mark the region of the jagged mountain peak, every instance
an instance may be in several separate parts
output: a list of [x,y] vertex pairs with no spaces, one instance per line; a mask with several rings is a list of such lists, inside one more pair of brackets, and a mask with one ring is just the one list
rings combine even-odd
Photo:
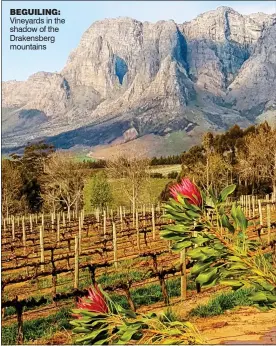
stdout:
[[71,53],[64,68],[59,73],[41,72],[35,73],[23,82],[12,81],[3,83],[3,104],[5,108],[3,146],[16,146],[36,137],[48,137],[55,134],[54,143],[67,147],[84,142],[88,145],[95,145],[110,142],[118,137],[122,138],[134,127],[136,136],[151,134],[164,136],[171,132],[179,130],[188,132],[195,128],[204,129],[224,129],[235,123],[245,126],[255,121],[261,112],[274,107],[275,93],[275,41],[274,16],[260,13],[251,15],[242,15],[229,7],[223,6],[205,13],[188,22],[179,25],[173,21],[143,22],[128,17],[108,18],[93,23],[84,33],[78,45]]

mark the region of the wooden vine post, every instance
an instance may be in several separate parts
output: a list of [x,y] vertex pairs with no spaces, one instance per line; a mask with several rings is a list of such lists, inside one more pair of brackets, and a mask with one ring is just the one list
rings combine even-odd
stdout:
[[251,200],[252,204],[252,215],[254,219],[255,216],[255,196],[252,195],[252,202]]
[[259,213],[260,221],[261,231],[261,235],[263,232],[263,218],[262,211],[261,200],[258,200]]
[[26,251],[26,237],[25,222],[25,218],[26,217],[22,216],[22,237],[24,249],[24,255]]
[[136,210],[136,225],[137,241],[137,246],[139,253],[140,251],[140,239],[139,224],[139,217],[138,210]]
[[74,289],[77,289],[79,285],[79,241],[78,236],[75,236],[75,260],[74,283]]
[[241,194],[240,199],[240,205],[243,210],[243,197]]
[[118,269],[117,251],[117,241],[116,226],[115,222],[112,222],[113,239],[113,245],[114,259],[114,263],[115,269]]
[[270,205],[268,202],[267,207],[267,225],[268,235],[268,239],[267,237],[268,244],[270,244],[271,238],[271,212]]
[[251,212],[251,200],[249,195],[248,197],[248,215],[250,219],[252,215]]
[[103,231],[105,237],[106,235],[106,227],[107,221],[106,210],[104,210],[103,213]]
[[119,209],[120,217],[121,231],[123,230],[123,216],[122,207],[121,205]]
[[32,232],[33,228],[32,218],[32,214],[29,215],[30,223],[30,232]]
[[187,296],[187,280],[186,263],[186,250],[185,248],[181,251],[180,255],[181,273],[181,300],[186,300]]
[[57,242],[59,245],[60,239],[60,215],[58,212],[57,217]]
[[82,232],[82,228],[81,215],[79,218],[79,228],[78,233],[79,249],[79,254],[81,254],[81,246]]
[[[41,260],[40,258],[41,263],[44,263],[44,229],[41,225],[40,227],[40,246]],[[41,264],[41,271],[44,272],[45,268],[44,264]]]
[[156,236],[155,221],[155,214],[154,205],[152,205],[152,230],[153,240],[155,240]]
[[12,220],[12,240],[15,240],[15,219],[13,215]]

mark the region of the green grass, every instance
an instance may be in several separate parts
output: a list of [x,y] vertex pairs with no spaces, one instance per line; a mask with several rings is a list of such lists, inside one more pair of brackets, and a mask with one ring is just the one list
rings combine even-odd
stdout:
[[[151,284],[146,286],[130,289],[130,293],[136,307],[140,307],[146,305],[150,305],[158,302],[163,301],[163,297],[160,285],[156,283],[157,284]],[[180,295],[180,277],[175,279],[171,279],[167,281],[167,286],[169,297],[174,297]],[[117,293],[113,293],[109,295],[113,301],[119,304],[124,308],[130,308],[128,304],[127,300],[125,296],[116,294]]]
[[104,288],[105,286],[114,285],[121,283],[125,283],[126,281],[131,279],[134,282],[140,281],[144,278],[146,278],[145,273],[141,271],[134,270],[132,271],[127,272],[129,273],[122,272],[109,274],[105,273],[100,276],[97,280],[98,283]]
[[166,176],[170,173],[173,172],[177,172],[178,174],[181,170],[181,164],[174,164],[170,165],[161,165],[151,166],[150,169],[150,173],[160,173],[164,176]]
[[247,296],[254,290],[249,288],[247,289],[240,289],[236,291],[232,291],[224,293],[217,295],[213,298],[206,304],[200,304],[195,308],[191,310],[190,315],[191,316],[205,317],[218,315],[222,314],[227,310],[233,309],[234,307],[241,306],[249,306],[253,304]]
[[[131,290],[131,293],[133,300],[137,307],[144,305],[150,305],[163,300],[162,292],[159,283],[149,285],[137,288]],[[166,281],[167,288],[169,297],[176,297],[180,296],[181,290],[180,278],[174,278]],[[187,286],[188,290],[194,290],[195,286],[194,282],[190,281],[188,276],[188,282]]]
[[84,153],[80,153],[76,154],[75,158],[77,162],[83,162],[84,160],[87,161],[92,161],[92,162],[96,161],[96,159],[86,156],[86,154]]
[[[45,317],[33,320],[23,322],[24,343],[32,341],[44,337],[49,337],[57,331],[64,329],[72,329],[69,323],[70,315],[70,311],[69,307],[67,308],[61,308],[60,311],[55,314]],[[17,332],[17,322],[9,326],[2,327],[2,345],[12,345],[16,344]]]

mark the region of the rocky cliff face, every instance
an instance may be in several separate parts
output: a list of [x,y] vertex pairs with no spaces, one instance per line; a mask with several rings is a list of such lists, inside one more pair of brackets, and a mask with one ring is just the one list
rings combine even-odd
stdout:
[[270,110],[276,110],[276,37],[276,19],[272,25],[268,27],[263,31],[252,55],[243,65],[238,75],[228,88],[227,98],[228,102],[232,103],[233,107],[238,110],[241,114],[246,116],[254,121],[254,118],[264,112]]
[[12,81],[3,83],[3,105],[5,109],[3,116],[3,144],[7,147],[22,145],[28,140],[43,137],[50,137],[55,144],[65,147],[73,146],[77,144],[94,145],[111,142],[121,137],[126,141],[151,133],[162,136],[181,130],[187,133],[196,128],[217,130],[226,128],[235,123],[245,126],[253,122],[263,111],[275,109],[276,92],[275,77],[276,35],[275,16],[262,14],[244,16],[227,7],[221,7],[216,10],[202,14],[192,21],[177,25],[174,21],[161,21],[154,24],[147,22],[143,23],[129,18],[108,19],[96,22],[85,32],[77,48],[71,53],[65,66],[59,74],[55,73],[38,72],[23,82]]

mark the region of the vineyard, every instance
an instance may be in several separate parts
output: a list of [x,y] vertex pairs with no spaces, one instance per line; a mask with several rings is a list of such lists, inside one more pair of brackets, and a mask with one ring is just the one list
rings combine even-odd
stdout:
[[[99,282],[105,291],[116,294],[117,299],[125,297],[125,304],[135,311],[139,306],[147,304],[147,296],[140,305],[133,296],[133,290],[155,284],[159,285],[162,299],[165,305],[170,305],[172,295],[180,296],[181,300],[188,299],[187,288],[200,296],[205,291],[189,279],[190,268],[194,265],[192,261],[173,251],[171,241],[160,238],[160,230],[174,221],[164,217],[162,205],[143,205],[135,210],[128,210],[124,207],[120,207],[115,211],[106,209],[101,211],[97,208],[93,214],[85,215],[83,210],[79,214],[62,212],[46,214],[42,213],[22,216],[10,216],[2,220],[2,318],[6,326],[16,320],[17,326],[16,342],[21,345],[24,340],[24,313],[31,310],[39,312],[47,308],[47,314],[51,315],[51,310],[71,303],[78,297],[86,295],[88,286]],[[264,254],[271,255],[274,266],[276,262],[276,207],[275,196],[267,196],[261,199],[256,196],[242,196],[238,201],[251,224],[247,233],[248,239],[258,240],[259,247]],[[225,206],[229,213],[233,201],[228,199]],[[148,297],[148,304],[152,303]]]

